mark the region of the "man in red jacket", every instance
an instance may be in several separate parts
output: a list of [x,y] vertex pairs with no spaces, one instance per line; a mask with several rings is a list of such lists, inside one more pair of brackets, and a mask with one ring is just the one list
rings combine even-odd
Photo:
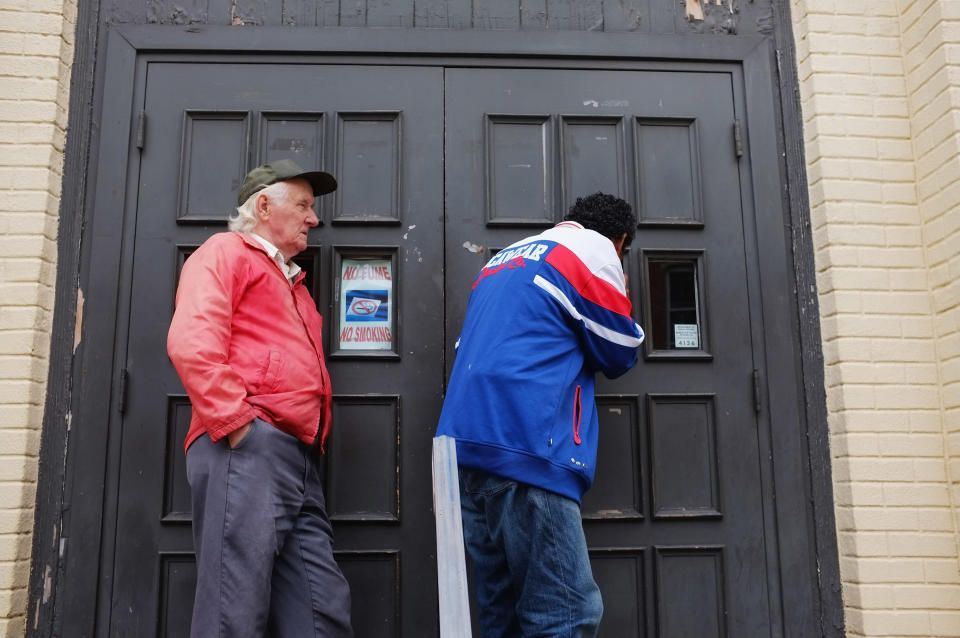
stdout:
[[315,197],[336,190],[336,180],[326,172],[306,172],[290,160],[281,160],[252,169],[240,186],[238,216],[230,219],[230,232],[213,235],[184,264],[177,293],[176,309],[168,335],[168,352],[191,400],[193,413],[185,444],[188,481],[191,487],[197,584],[191,630],[192,638],[292,638],[351,637],[349,587],[332,555],[332,529],[326,514],[324,496],[313,456],[329,433],[331,391],[321,343],[322,318],[303,283],[304,273],[291,259],[306,248],[308,231],[319,223],[313,209]]

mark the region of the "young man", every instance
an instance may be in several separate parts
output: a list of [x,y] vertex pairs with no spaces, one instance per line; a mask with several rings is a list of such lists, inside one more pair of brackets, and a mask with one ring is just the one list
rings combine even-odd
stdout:
[[581,497],[593,482],[599,428],[594,399],[594,375],[598,370],[612,379],[633,367],[644,333],[631,317],[621,259],[638,226],[628,202],[599,192],[577,200],[562,223],[540,234],[519,241],[495,255],[479,273],[472,292],[437,433],[456,438],[465,542],[473,563],[480,625],[484,638],[531,637],[595,637],[602,612],[601,597],[591,571],[579,508]]

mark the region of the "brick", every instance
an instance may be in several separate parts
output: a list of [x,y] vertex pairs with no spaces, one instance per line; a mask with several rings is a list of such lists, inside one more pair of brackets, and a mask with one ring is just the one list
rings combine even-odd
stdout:
[[0,77],[0,93],[5,99],[24,100],[39,100],[44,101],[56,99],[58,88],[58,82],[54,79],[18,78]]
[[881,434],[876,438],[880,454],[889,457],[894,456],[915,458],[920,457],[935,457],[941,460],[944,452],[943,437],[936,434],[909,433],[911,434]]
[[[900,317],[902,336],[910,338],[933,338],[935,334],[930,317]],[[930,371],[929,376],[919,377],[914,377],[913,381],[934,383],[936,380]]]
[[13,305],[32,305],[36,304],[43,293],[43,289],[37,283],[31,282],[0,282],[0,298],[3,298],[6,303]]
[[[890,533],[887,538],[890,554],[901,557],[942,557],[946,558],[955,557],[957,553],[956,539],[953,534],[932,534],[911,532],[913,533]],[[960,593],[959,588],[956,593]]]
[[[0,122],[0,138],[4,143],[21,144],[50,144],[56,133],[56,128],[53,123],[45,122]],[[39,167],[25,167],[14,165],[10,166],[0,167],[0,174],[5,179],[0,182],[0,187],[7,188],[30,188],[36,184],[46,188],[50,168],[45,166]],[[30,172],[36,173],[41,176],[33,182],[24,182],[25,175]],[[12,177],[6,176],[12,173]]]
[[12,11],[15,10],[33,13],[53,13],[58,14],[65,9],[64,5],[70,3],[65,3],[64,0],[4,0],[4,8]]
[[865,408],[874,408],[876,404],[875,388],[871,386],[842,386],[844,387],[832,388],[827,391],[827,401],[828,409],[835,410]]
[[882,484],[883,503],[887,505],[917,505],[939,507],[951,507],[949,492],[945,483],[931,483],[927,484],[910,482],[908,483],[886,483]]
[[840,532],[838,536],[838,547],[842,555],[846,556],[869,557],[880,557],[889,555],[889,549],[886,532]]
[[4,428],[22,431],[27,428],[39,428],[42,417],[42,410],[40,406],[33,406],[25,404],[11,405],[6,405],[0,404],[0,423],[2,423]]
[[9,354],[23,354],[28,355],[32,353],[34,348],[34,336],[33,331],[18,331],[0,331],[0,355]]
[[[860,638],[864,636],[863,631],[863,615],[870,612],[860,609],[854,608],[848,605],[845,610],[845,620],[846,638]],[[846,574],[841,566],[841,577],[846,577]]]
[[18,282],[36,284],[37,282],[52,283],[53,268],[51,264],[40,259],[20,258],[22,259],[0,261],[0,285],[10,282]]
[[841,558],[841,572],[849,582],[862,583],[924,583],[924,559],[912,558],[846,558]]
[[857,362],[845,362],[833,367],[837,382],[830,385],[849,384],[899,383],[906,381],[905,367],[900,364],[880,364]]
[[16,76],[21,77],[54,78],[60,77],[60,61],[53,57],[25,57],[21,55],[11,55],[4,53],[4,49],[0,47],[0,75]]
[[[5,211],[0,221],[0,234],[9,235],[30,235],[43,234],[48,223],[47,217],[45,213],[39,211],[13,212],[9,206],[4,206],[0,203],[0,209]],[[9,192],[0,191],[0,202],[12,198]],[[45,195],[45,191],[26,191]]]
[[19,380],[30,379],[33,369],[33,363],[31,357],[16,357],[0,356],[0,381],[11,380]]
[[923,291],[927,289],[927,275],[926,271],[919,269],[904,270],[891,270],[888,274],[891,288],[895,290]]
[[[809,57],[810,72],[813,76],[812,82],[813,94],[818,88],[816,82],[817,74],[842,73],[856,74],[862,71],[865,65],[869,65],[870,61],[868,56],[844,55],[837,53],[830,54],[822,52],[813,52]],[[821,112],[821,109],[814,109],[814,112]]]
[[[944,532],[948,532],[952,533],[954,529],[954,525],[951,519],[951,512],[947,509],[921,508],[918,511],[919,530],[923,531]],[[934,480],[945,481],[945,474],[938,479],[924,479],[918,471],[918,480],[922,481],[929,480]],[[924,461],[915,461],[918,465],[924,463]],[[939,466],[943,467],[942,461]]]
[[828,279],[835,287],[846,289],[871,290],[886,290],[891,288],[891,277],[897,273],[877,268],[870,269],[864,268],[834,268],[828,274]]
[[931,630],[935,635],[940,636],[954,638],[960,636],[960,612],[940,611],[931,611],[930,616]]
[[939,583],[960,584],[960,566],[955,559],[927,559],[923,561],[923,567],[924,581],[930,583]]
[[0,210],[8,211],[15,214],[42,211],[46,209],[48,204],[49,194],[45,191],[37,191],[19,190],[17,191],[0,191]]
[[[12,584],[15,586],[26,586],[28,583],[30,566],[29,561],[23,560],[17,561],[8,561],[0,562],[0,582]],[[9,634],[0,634],[1,635],[11,635]],[[31,516],[31,524],[32,522],[32,514]]]
[[905,314],[924,315],[929,313],[932,308],[928,292],[913,292],[865,291],[858,293],[862,311],[871,314]]
[[[914,458],[883,458],[879,457],[863,458],[852,457],[838,460],[835,463],[837,469],[847,468],[849,479],[856,481],[909,481],[914,480],[915,476]],[[893,525],[896,520],[909,520],[912,524],[916,525],[916,516],[908,511],[894,512],[886,523]],[[873,521],[873,515],[879,512],[874,510],[861,510],[861,514],[868,520]],[[874,527],[869,529],[905,529],[899,527]],[[907,529],[915,529],[913,526]]]
[[894,587],[889,585],[856,585],[848,583],[844,583],[843,588],[843,598],[846,605],[866,609],[881,609],[893,607],[894,599]]
[[909,636],[929,636],[931,630],[929,618],[927,612],[906,612],[898,611],[874,611],[863,615],[863,629],[866,634],[872,636],[897,636],[905,638]]
[[[838,339],[825,345],[825,355],[829,360],[846,361],[870,361],[874,360],[871,351],[871,343],[869,339],[845,338]],[[868,407],[873,407],[875,406],[871,403]]]
[[877,153],[876,157],[879,159],[900,160],[906,160],[910,161],[914,160],[912,143],[908,140],[888,139],[876,139]]
[[26,620],[24,616],[18,616],[7,619],[0,619],[0,631],[6,636],[22,636],[26,634]]
[[[879,483],[836,481],[834,485],[834,493],[836,502],[841,505],[855,505],[859,506],[870,505],[881,506],[885,504],[885,499],[883,491],[883,484]],[[838,439],[846,438],[842,435],[834,437]],[[836,448],[831,448],[836,453]]]
[[0,30],[9,32],[59,35],[63,28],[63,17],[57,13],[23,12],[0,10]]
[[849,411],[843,414],[845,428],[847,432],[900,432],[909,431],[938,432],[942,430],[939,418],[939,412],[933,409],[928,412],[936,417],[933,423],[928,423],[923,417],[925,413],[914,410],[878,410],[872,409],[861,411]]
[[[871,137],[850,138],[837,136],[821,135],[818,139],[818,144],[821,154],[851,158],[877,159],[879,152],[878,141]],[[822,97],[825,102],[829,100],[829,104],[820,105],[827,112],[856,114],[865,110],[865,103],[869,103],[869,98],[843,98],[836,96]]]
[[859,251],[856,247],[850,246],[843,246],[833,245],[818,254],[818,263],[822,268],[843,267],[852,267],[860,265]]
[[9,509],[22,509],[26,507],[32,506],[36,499],[36,485],[32,483],[25,483],[18,481],[13,482],[0,482],[0,508]]
[[[866,456],[880,456],[880,451],[878,441],[878,435],[874,433],[848,433],[848,434],[836,436],[831,438],[831,449],[835,458],[843,456],[861,457]],[[878,488],[877,493],[881,494]]]
[[[47,166],[51,156],[51,146],[42,144],[28,145],[0,144],[0,166],[24,165],[29,166]],[[41,111],[53,106],[45,103],[27,102],[19,102],[13,103],[0,100],[0,119],[19,121],[28,121],[35,118],[37,111],[32,109],[31,104]]]
[[21,559],[29,559],[30,555],[30,548],[31,534],[8,534],[6,535],[0,535],[0,561],[9,561]]
[[[896,161],[888,160],[879,163],[880,177],[883,181],[897,181],[908,182],[913,184],[916,178],[916,170],[913,162],[905,161]],[[877,175],[874,171],[873,176]],[[865,178],[870,175],[864,175]]]
[[861,303],[861,293],[858,291],[845,291],[839,290],[828,295],[824,295],[819,298],[821,316],[825,317],[842,312],[847,313],[858,313],[863,311]]
[[[7,455],[36,455],[39,448],[39,431],[35,429],[5,429],[0,431],[0,454]],[[39,419],[34,423],[39,426]]]
[[8,481],[22,481],[33,483],[37,482],[37,471],[38,467],[36,458],[25,456],[17,455],[15,456],[0,456],[0,483]]
[[863,337],[867,336],[872,337],[880,336],[887,337],[899,337],[901,332],[900,318],[893,316],[845,315],[834,318],[839,334],[846,336]]

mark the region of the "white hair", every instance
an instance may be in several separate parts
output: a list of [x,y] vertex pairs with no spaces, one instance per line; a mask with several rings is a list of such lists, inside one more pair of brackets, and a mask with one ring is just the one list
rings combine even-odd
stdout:
[[252,232],[259,222],[256,212],[256,204],[258,197],[262,194],[274,201],[285,201],[290,195],[290,185],[285,181],[280,181],[254,192],[245,202],[236,209],[237,215],[228,218],[228,230],[239,232]]

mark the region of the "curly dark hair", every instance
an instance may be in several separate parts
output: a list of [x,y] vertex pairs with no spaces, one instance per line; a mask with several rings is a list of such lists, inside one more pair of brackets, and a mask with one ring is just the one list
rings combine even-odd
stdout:
[[597,192],[585,197],[578,197],[576,201],[565,216],[565,220],[574,221],[615,241],[626,233],[626,240],[623,247],[629,246],[635,236],[637,225],[637,220],[629,203],[619,197],[601,192]]

